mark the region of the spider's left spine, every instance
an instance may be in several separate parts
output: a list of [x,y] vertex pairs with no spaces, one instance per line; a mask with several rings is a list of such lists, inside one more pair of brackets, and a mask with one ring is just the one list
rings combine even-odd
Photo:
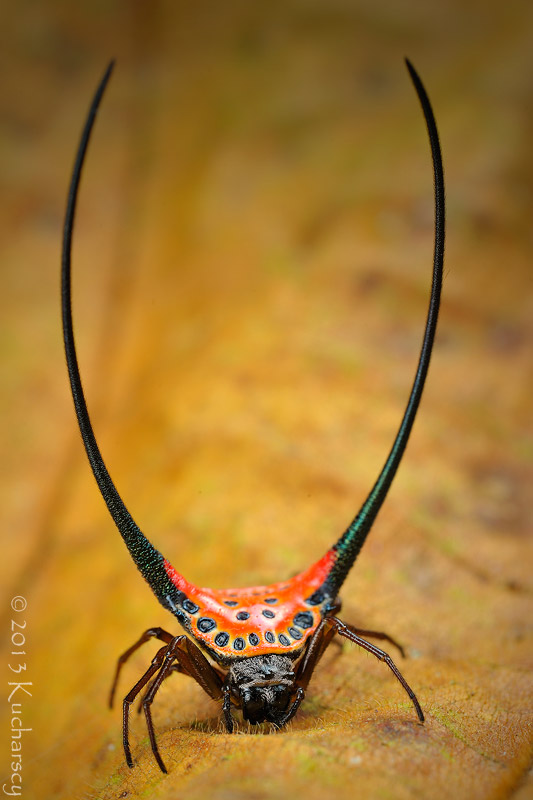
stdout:
[[72,238],[77,200],[82,171],[97,112],[114,66],[113,60],[108,66],[95,92],[80,139],[71,178],[64,225],[61,270],[61,284],[63,335],[68,372],[75,409],[81,435],[92,470],[105,503],[136,565],[162,604],[169,609],[168,599],[175,596],[176,588],[167,575],[164,557],[148,540],[136,524],[113,483],[103,459],[94,434],[81,381],[73,330],[71,294],[71,260]]

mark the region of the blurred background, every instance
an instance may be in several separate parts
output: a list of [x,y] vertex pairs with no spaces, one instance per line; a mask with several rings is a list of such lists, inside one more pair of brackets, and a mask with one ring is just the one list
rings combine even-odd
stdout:
[[[354,780],[365,797],[532,797],[527,771],[531,752],[531,542],[531,460],[533,5],[516,0],[506,2],[317,0],[262,4],[245,2],[21,2],[4,5],[0,29],[1,469],[3,674],[10,680],[10,619],[25,623],[26,679],[33,682],[33,698],[24,698],[23,796],[30,798],[173,796],[206,797],[352,796]],[[138,525],[179,571],[199,585],[223,587],[275,582],[304,569],[325,552],[354,516],[380,470],[400,421],[415,370],[427,307],[433,248],[432,171],[424,121],[402,59],[410,57],[428,89],[440,130],[447,186],[448,233],[441,319],[428,383],[405,460],[377,523],[343,591],[343,619],[386,631],[406,644],[410,657],[401,667],[428,715],[424,729],[386,667],[353,651],[323,658],[300,714],[284,735],[259,736],[242,724],[240,736],[228,737],[219,726],[220,709],[188,680],[176,677],[161,692],[154,715],[169,779],[153,764],[142,719],[132,725],[136,770],[127,770],[120,747],[120,711],[104,707],[116,658],[150,625],[178,629],[142,582],[100,498],[81,445],[68,388],[58,313],[60,240],[67,187],[78,138],[92,94],[111,56],[117,65],[98,117],[82,183],[73,251],[74,317],[82,374],[96,433],[111,475]],[[10,782],[8,702],[0,709],[1,780]],[[138,679],[155,650],[147,645],[125,672],[123,692]],[[14,595],[27,599],[24,613],[9,608]]]

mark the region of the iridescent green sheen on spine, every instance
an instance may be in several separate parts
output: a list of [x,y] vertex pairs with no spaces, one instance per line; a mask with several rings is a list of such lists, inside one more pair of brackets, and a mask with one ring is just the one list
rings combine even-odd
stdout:
[[408,441],[417,411],[428,371],[438,318],[442,281],[445,231],[445,201],[443,167],[439,139],[434,116],[428,97],[419,77],[407,58],[406,64],[422,107],[427,127],[431,149],[434,172],[435,206],[435,236],[432,287],[424,337],[415,378],[403,418],[389,455],[375,484],[359,512],[333,548],[338,556],[323,587],[330,597],[335,598],[359,553],[383,503],[396,473]]

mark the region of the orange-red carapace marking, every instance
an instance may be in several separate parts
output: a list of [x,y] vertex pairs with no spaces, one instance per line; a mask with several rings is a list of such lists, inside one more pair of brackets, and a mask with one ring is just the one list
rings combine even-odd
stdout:
[[192,636],[212,653],[215,658],[219,657],[224,662],[232,658],[245,657],[270,653],[291,653],[300,650],[322,619],[322,603],[309,603],[309,599],[325,581],[335,558],[335,551],[331,550],[310,568],[287,581],[265,586],[220,590],[198,587],[188,581],[165,560],[164,565],[168,576],[180,593],[180,599],[176,608]]

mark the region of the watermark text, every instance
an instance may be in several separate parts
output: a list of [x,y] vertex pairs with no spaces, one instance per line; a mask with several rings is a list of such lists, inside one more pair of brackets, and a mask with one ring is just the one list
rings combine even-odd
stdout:
[[23,768],[23,735],[33,729],[23,726],[24,705],[32,695],[33,681],[27,680],[26,641],[26,629],[27,621],[22,615],[28,606],[25,598],[21,596],[16,596],[11,599],[11,607],[14,613],[11,623],[11,651],[8,666],[14,680],[9,680],[7,686],[7,701],[11,711],[10,722],[11,745],[10,743],[11,773],[10,780],[3,783],[2,790],[3,794],[18,797],[22,796],[23,784],[22,780]]

